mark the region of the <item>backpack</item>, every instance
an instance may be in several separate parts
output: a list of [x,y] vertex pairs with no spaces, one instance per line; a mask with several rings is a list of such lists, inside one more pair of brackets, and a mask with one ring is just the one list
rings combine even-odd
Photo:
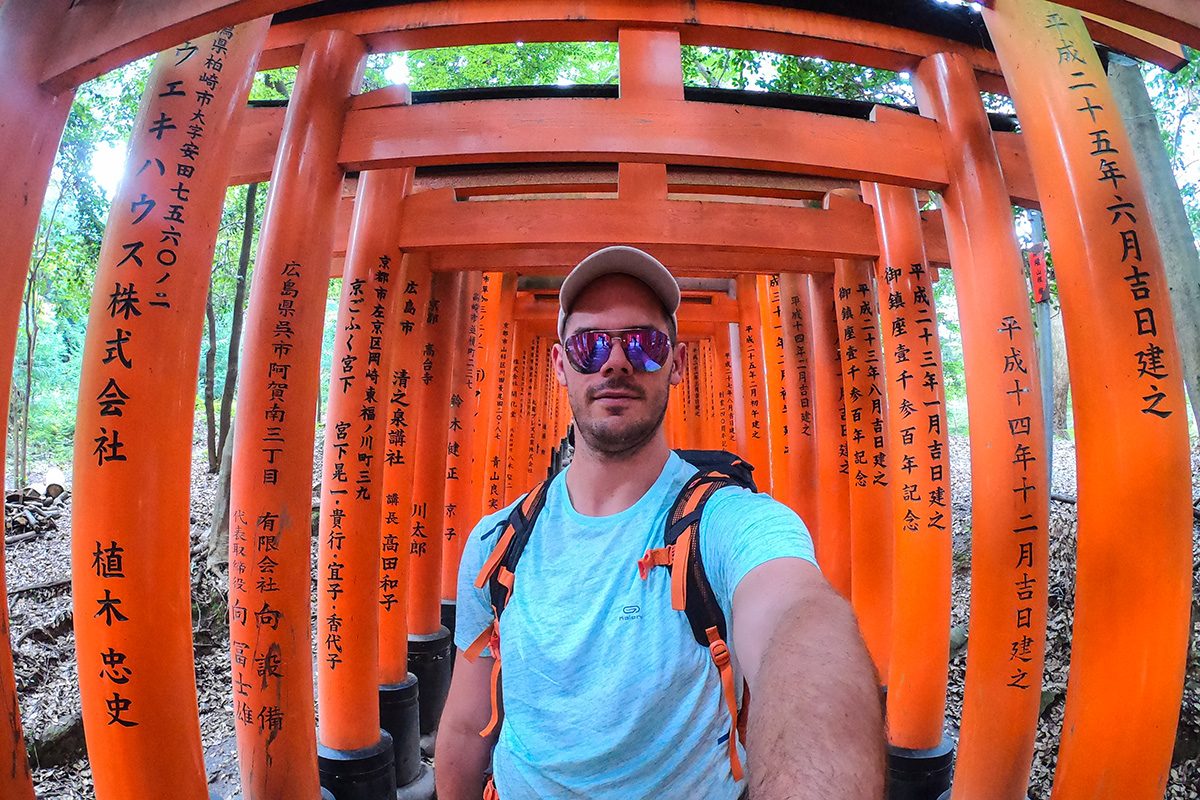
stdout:
[[[720,487],[739,486],[757,492],[751,465],[732,453],[717,450],[676,450],[676,454],[699,469],[680,490],[667,517],[662,546],[648,550],[637,563],[640,576],[644,581],[655,567],[666,567],[671,574],[671,607],[686,614],[696,644],[708,650],[721,678],[723,698],[732,719],[728,740],[731,774],[740,782],[744,774],[737,752],[737,740],[744,740],[746,715],[749,701],[748,687],[744,687],[744,701],[739,712],[727,638],[727,622],[704,570],[699,539],[700,522],[706,502]],[[491,677],[491,718],[480,735],[489,737],[499,722],[498,691],[501,664],[499,630],[500,617],[512,596],[514,572],[538,517],[545,504],[549,483],[546,479],[521,498],[497,528],[501,534],[474,582],[477,588],[488,586],[494,619],[463,655],[473,661],[488,647],[494,659]]]

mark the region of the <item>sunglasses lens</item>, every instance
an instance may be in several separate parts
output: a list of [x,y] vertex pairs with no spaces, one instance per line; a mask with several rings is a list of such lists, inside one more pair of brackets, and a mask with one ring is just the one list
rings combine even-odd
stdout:
[[586,331],[569,336],[565,343],[565,349],[568,360],[575,369],[584,374],[593,374],[599,371],[607,361],[611,353],[612,343],[611,337],[607,333],[600,331]]
[[648,372],[656,372],[664,366],[670,355],[670,342],[666,335],[654,329],[635,329],[624,334],[626,356],[634,368],[640,370]]
[[[626,357],[635,371],[656,372],[666,364],[671,355],[671,343],[666,334],[651,328],[641,328],[617,332],[616,337],[622,341]],[[613,345],[613,335],[604,331],[584,331],[568,337],[564,343],[564,350],[572,367],[583,374],[593,374],[601,370],[610,357]]]

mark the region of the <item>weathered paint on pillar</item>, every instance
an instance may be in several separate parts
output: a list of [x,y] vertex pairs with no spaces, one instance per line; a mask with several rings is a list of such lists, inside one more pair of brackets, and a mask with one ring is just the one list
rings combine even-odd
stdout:
[[886,396],[871,263],[835,259],[835,280],[845,402],[850,501],[851,599],[866,643],[880,677],[886,681],[890,660],[891,642],[893,529],[891,484],[892,472],[887,445]]
[[426,308],[428,303],[431,275],[422,262],[422,257],[409,254],[402,258],[403,276],[399,323],[392,332],[397,340],[391,357],[387,433],[383,480],[384,499],[380,526],[381,546],[379,593],[380,615],[380,685],[403,684],[408,674],[408,588],[410,580],[410,522],[417,443],[417,408],[424,386],[420,379]]
[[312,578],[310,557],[313,450],[322,335],[336,210],[344,175],[335,158],[348,97],[358,77],[365,51],[360,40],[343,32],[323,32],[306,44],[276,158],[251,289],[239,383],[231,484],[230,583],[232,675],[242,790],[248,800],[318,797],[310,619]]
[[465,276],[461,273],[436,273],[432,278],[430,294],[425,317],[425,339],[422,346],[419,380],[424,386],[417,421],[417,446],[409,531],[410,582],[408,600],[409,635],[435,635],[441,627],[441,565],[444,519],[446,454],[450,393],[457,355],[451,347],[462,310],[457,302]]
[[[110,212],[94,286],[80,385],[74,472],[76,509],[72,533],[72,579],[77,658],[84,725],[97,798],[161,798],[163,785],[184,799],[208,797],[200,738],[193,656],[189,569],[189,493],[196,377],[209,274],[237,126],[267,26],[263,19],[185,43],[158,55],[143,96],[122,181]],[[221,63],[219,76],[205,61]]]
[[[0,5],[0,50],[5,56],[5,79],[0,89],[0,151],[7,157],[0,192],[0,241],[5,242],[0,268],[3,281],[0,309],[0,420],[8,421],[12,372],[23,295],[40,215],[56,151],[73,98],[73,90],[54,95],[39,86],[41,69],[50,43],[57,37],[61,20],[72,4],[67,0],[8,0]],[[14,678],[4,563],[4,543],[0,540],[0,719],[7,720],[9,728],[0,739],[0,795],[15,800],[33,800],[34,794],[20,718]],[[0,471],[6,464],[7,435],[0,442]]]
[[813,416],[813,385],[811,347],[812,333],[809,290],[810,282],[806,276],[796,273],[786,273],[779,276],[780,302],[783,322],[784,388],[787,394],[787,481],[791,487],[793,508],[811,529],[815,522],[818,486],[816,431]]
[[446,479],[446,497],[444,515],[444,543],[441,585],[443,601],[454,601],[457,593],[457,573],[463,544],[477,518],[474,514],[476,507],[467,498],[478,498],[479,483],[475,479],[475,442],[476,420],[480,392],[477,382],[480,329],[483,310],[485,285],[490,277],[476,271],[466,275],[464,300],[469,303],[466,313],[467,323],[456,332],[452,346],[458,349],[460,360],[454,380],[448,429]]
[[752,275],[738,275],[736,281],[739,316],[738,331],[738,342],[740,346],[740,366],[745,437],[740,444],[740,455],[755,468],[758,487],[763,492],[771,490],[771,477],[766,393],[763,381],[763,366],[762,333],[759,315],[756,278]]
[[1187,407],[1163,261],[1131,144],[1098,56],[1078,12],[1038,0],[1005,0],[984,14],[1021,120],[1049,234],[1062,307],[1073,393],[1079,494],[1075,613],[1066,705],[1053,797],[1162,797],[1168,778],[1181,698],[1190,629],[1192,525]]
[[959,304],[970,427],[972,490],[972,546],[970,630],[961,728],[953,789],[957,798],[1025,799],[1038,716],[1045,647],[1048,499],[1044,429],[1032,321],[1007,188],[973,71],[960,57],[939,54],[922,62],[914,78],[921,110],[940,122],[950,182],[944,194],[943,216]]
[[516,286],[516,275],[506,272],[501,279],[499,289],[498,310],[492,327],[485,327],[485,331],[496,331],[488,337],[493,344],[487,352],[495,354],[485,361],[492,371],[484,383],[484,397],[487,402],[488,415],[484,427],[487,433],[484,479],[481,493],[482,513],[486,515],[500,510],[505,505],[506,481],[506,450],[509,421],[507,400],[513,380],[512,355],[514,328],[512,312]]
[[840,327],[836,316],[834,282],[832,274],[814,274],[807,277],[811,302],[809,312],[812,322],[812,366],[814,415],[817,443],[815,464],[819,483],[815,520],[807,521],[814,534],[817,559],[825,578],[846,599],[850,599],[852,578],[849,490],[849,465],[846,414],[840,352]]
[[951,510],[949,460],[942,361],[932,283],[925,252],[915,190],[865,182],[864,199],[874,207],[881,254],[875,269],[888,397],[888,427],[892,460],[892,525],[895,532],[892,654],[887,677],[887,713],[890,744],[907,749],[934,749],[942,741],[947,689],[951,600]]
[[325,431],[318,542],[317,641],[317,684],[320,712],[319,741],[326,747],[344,751],[372,747],[380,741],[379,696],[379,596],[381,546],[379,523],[383,505],[383,471],[390,358],[403,286],[397,279],[401,264],[397,210],[411,186],[412,169],[364,172],[360,177],[336,323]]
[[787,407],[784,377],[783,340],[780,306],[780,295],[777,275],[758,275],[757,279],[763,359],[762,368],[762,380],[765,393],[770,457],[770,474],[773,496],[790,507],[794,505],[793,491],[787,480]]

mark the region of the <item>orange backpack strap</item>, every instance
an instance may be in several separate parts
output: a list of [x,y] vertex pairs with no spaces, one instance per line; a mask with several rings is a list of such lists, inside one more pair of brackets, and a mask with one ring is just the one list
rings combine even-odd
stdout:
[[728,743],[731,772],[735,780],[742,780],[744,773],[736,744],[743,739],[749,700],[748,689],[744,694],[742,708],[738,708],[733,668],[727,642],[727,621],[705,572],[700,548],[700,523],[706,503],[716,491],[727,486],[737,486],[757,491],[752,475],[753,467],[735,455],[722,451],[675,451],[683,458],[697,467],[698,472],[690,478],[678,495],[668,515],[663,546],[649,550],[638,563],[639,573],[646,580],[653,568],[664,567],[670,571],[672,608],[685,613],[697,644],[708,650],[720,676],[723,700],[730,716]]
[[731,719],[730,729],[727,742],[732,776],[736,782],[742,780],[743,772],[737,748],[739,737],[738,724],[739,714],[732,665],[729,651],[725,641],[719,636],[716,627],[707,629],[710,653],[720,675],[723,696]]
[[493,659],[490,684],[491,704],[491,715],[487,725],[479,734],[486,738],[493,733],[500,720],[500,675],[501,665],[500,622],[501,616],[513,593],[516,567],[545,501],[549,486],[549,480],[538,484],[515,505],[499,528],[501,532],[494,547],[475,580],[477,589],[488,585],[493,613],[493,624],[483,631],[463,655],[473,661],[488,647]]

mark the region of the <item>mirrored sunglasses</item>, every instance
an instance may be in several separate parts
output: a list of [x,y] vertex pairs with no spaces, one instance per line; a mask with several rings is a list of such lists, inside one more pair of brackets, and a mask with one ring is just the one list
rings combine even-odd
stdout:
[[563,344],[567,360],[576,371],[585,374],[594,374],[600,371],[608,361],[615,343],[620,343],[629,362],[636,371],[656,372],[670,360],[672,345],[668,335],[649,326],[609,331],[597,330],[582,331],[567,337]]

